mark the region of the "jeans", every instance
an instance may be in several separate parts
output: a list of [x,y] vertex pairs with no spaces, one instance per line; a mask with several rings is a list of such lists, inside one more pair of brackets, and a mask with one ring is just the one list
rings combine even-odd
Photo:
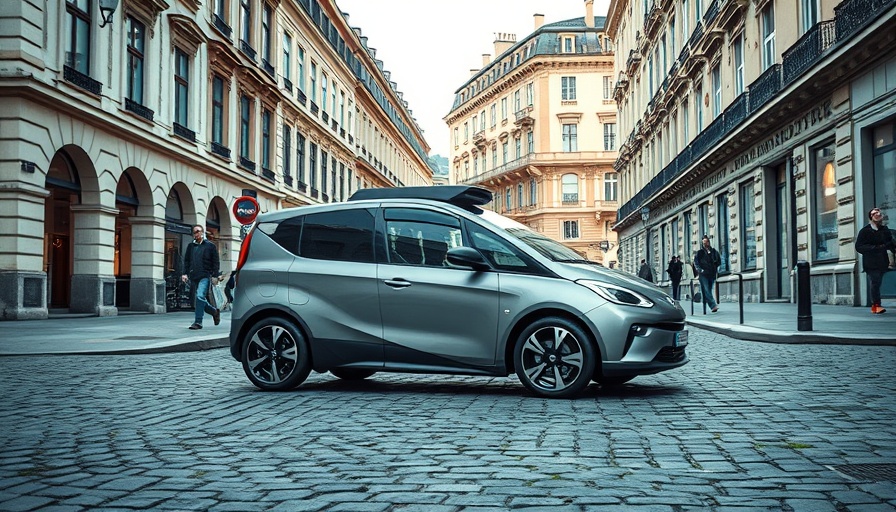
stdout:
[[210,283],[210,278],[204,278],[197,281],[191,281],[196,294],[195,307],[195,318],[194,323],[202,325],[204,313],[215,314],[218,310],[211,306],[207,299]]
[[671,287],[672,294],[672,298],[676,300],[680,300],[680,281],[672,280]]
[[714,292],[713,287],[715,278],[701,274],[699,277],[699,282],[704,303],[711,309],[716,308],[717,304],[714,298]]
[[871,305],[880,305],[881,301],[881,296],[880,289],[884,271],[866,271],[869,287],[868,289],[871,302]]

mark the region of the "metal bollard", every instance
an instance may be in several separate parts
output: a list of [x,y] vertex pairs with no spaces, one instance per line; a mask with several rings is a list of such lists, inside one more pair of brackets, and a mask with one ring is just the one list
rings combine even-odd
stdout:
[[739,273],[737,274],[738,280],[738,286],[739,308],[739,323],[742,325],[744,322],[744,294],[743,275]]
[[798,331],[812,331],[811,297],[810,280],[810,263],[806,261],[801,260],[796,263],[797,271],[797,327]]

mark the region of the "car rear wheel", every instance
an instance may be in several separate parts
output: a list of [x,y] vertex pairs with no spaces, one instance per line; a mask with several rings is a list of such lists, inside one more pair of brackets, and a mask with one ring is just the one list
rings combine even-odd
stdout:
[[514,360],[517,375],[524,386],[537,395],[549,398],[569,398],[581,392],[589,383],[594,369],[596,357],[590,337],[574,323],[559,317],[549,317],[537,321],[529,326],[520,334],[514,349]]
[[376,372],[372,370],[357,369],[351,368],[335,368],[330,370],[330,373],[338,378],[345,380],[363,380],[375,374]]
[[294,324],[286,320],[274,317],[261,320],[249,329],[242,345],[242,362],[244,370],[251,382],[260,389],[276,391],[287,390],[294,388],[303,382],[310,373],[310,356],[306,339]]

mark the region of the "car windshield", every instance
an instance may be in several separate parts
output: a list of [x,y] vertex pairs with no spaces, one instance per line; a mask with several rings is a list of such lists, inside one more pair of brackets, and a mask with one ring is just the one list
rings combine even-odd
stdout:
[[511,236],[521,241],[544,256],[554,261],[563,262],[573,262],[592,263],[573,250],[541,234],[534,231],[522,224],[492,211],[483,210],[481,217],[496,226],[502,229]]

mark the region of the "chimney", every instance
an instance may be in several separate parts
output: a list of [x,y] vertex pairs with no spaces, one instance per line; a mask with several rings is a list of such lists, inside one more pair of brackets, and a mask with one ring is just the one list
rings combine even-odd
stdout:
[[536,14],[538,13],[534,14],[534,30],[537,30],[543,26],[544,22],[544,15],[542,14]]
[[593,8],[594,0],[585,0],[585,8],[586,12],[584,20],[586,27],[594,28],[594,17]]
[[482,66],[484,67],[488,65],[491,61],[491,55],[489,54],[482,54]]
[[495,33],[496,38],[494,42],[494,53],[496,58],[510,48],[516,41],[516,35],[511,33]]

